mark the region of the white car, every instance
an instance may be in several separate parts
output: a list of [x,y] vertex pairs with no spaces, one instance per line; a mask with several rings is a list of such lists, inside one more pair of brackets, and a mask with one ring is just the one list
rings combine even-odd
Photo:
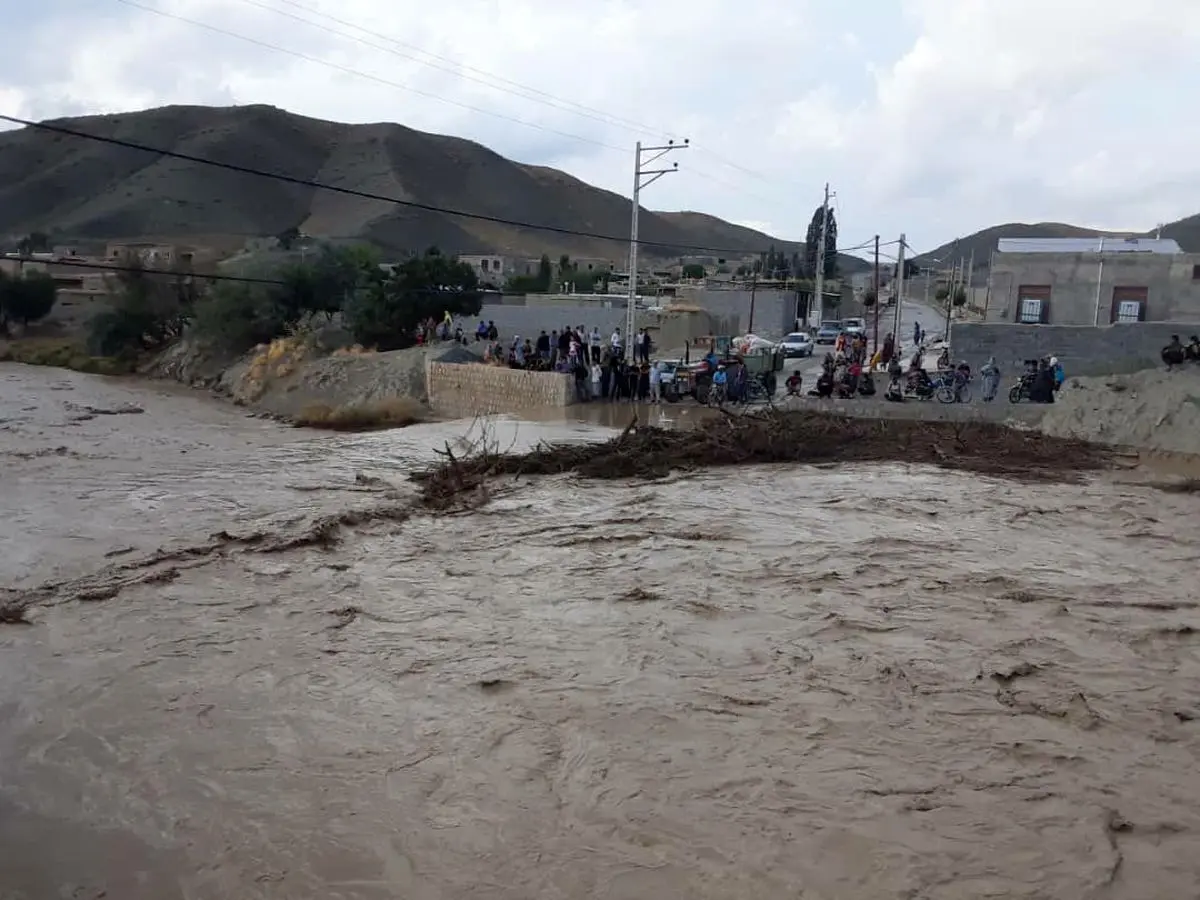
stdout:
[[845,332],[851,335],[860,334],[865,334],[866,330],[866,323],[864,319],[860,318],[848,318],[842,321],[842,327]]
[[805,332],[795,332],[785,336],[778,346],[786,358],[812,357],[814,349],[813,339]]

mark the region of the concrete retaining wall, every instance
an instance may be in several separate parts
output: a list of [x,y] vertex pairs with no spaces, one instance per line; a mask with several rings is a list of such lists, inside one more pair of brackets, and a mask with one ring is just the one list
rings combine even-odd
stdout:
[[426,370],[427,393],[430,407],[439,414],[460,417],[512,413],[541,408],[563,408],[574,402],[574,388],[572,379],[564,374],[532,372],[487,365],[430,362]]
[[[548,333],[559,330],[565,326],[577,327],[583,324],[589,333],[593,327],[598,327],[606,342],[614,327],[621,327],[624,332],[625,316],[625,307],[623,300],[606,308],[600,301],[587,306],[575,305],[538,305],[526,306],[485,304],[478,318],[488,321],[494,321],[505,344],[516,334],[534,340],[542,329]],[[473,330],[478,319],[469,320],[469,330]]]
[[957,359],[965,359],[975,371],[991,356],[995,356],[1006,380],[1020,372],[1024,360],[1051,355],[1058,357],[1069,377],[1128,373],[1161,365],[1161,350],[1175,333],[1185,341],[1198,327],[1193,325],[1162,323],[1132,323],[1097,327],[1085,326],[1025,325],[957,322],[952,325],[951,338],[952,354]]

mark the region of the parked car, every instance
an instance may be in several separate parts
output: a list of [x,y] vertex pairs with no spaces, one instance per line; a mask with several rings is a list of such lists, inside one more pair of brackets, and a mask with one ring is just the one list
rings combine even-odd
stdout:
[[841,322],[843,331],[851,335],[866,334],[866,323],[864,319],[860,318],[847,318]]
[[839,335],[842,333],[842,326],[840,321],[829,321],[821,324],[817,332],[815,340],[816,344],[835,344]]
[[778,346],[786,358],[810,357],[813,355],[814,347],[812,338],[806,332],[796,332],[786,335]]

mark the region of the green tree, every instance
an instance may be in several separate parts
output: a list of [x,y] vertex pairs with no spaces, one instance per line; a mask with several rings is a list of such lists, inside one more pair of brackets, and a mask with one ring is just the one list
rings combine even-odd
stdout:
[[272,292],[274,300],[280,308],[280,314],[287,323],[297,322],[309,314],[324,314],[328,320],[343,308],[360,288],[384,280],[378,256],[372,248],[360,246],[338,247],[326,246],[321,249],[315,259],[285,266],[277,276],[284,283]]
[[869,289],[863,294],[862,303],[865,308],[871,308],[875,306],[877,302],[877,295],[874,289]]
[[[504,290],[513,293],[544,293],[549,291],[554,279],[554,268],[548,255],[543,255],[539,262],[538,272],[533,275],[518,275],[510,277],[505,283]],[[569,257],[563,256],[560,260],[560,271],[563,261],[570,265]]]
[[301,233],[298,227],[293,226],[279,233],[276,238],[280,247],[285,251],[291,250],[296,243],[301,238]]
[[430,318],[440,321],[445,314],[468,317],[478,315],[483,304],[474,270],[468,265],[443,254],[436,248],[431,248],[422,256],[411,259],[396,267],[390,278],[359,290],[344,311],[346,324],[358,342],[384,350],[398,349],[414,344],[417,325]]
[[702,279],[706,277],[706,272],[705,268],[702,264],[695,263],[682,266],[681,277],[689,279]]
[[314,316],[324,316],[327,322],[362,290],[383,282],[385,277],[373,248],[361,246],[332,247],[326,246],[310,259],[285,265],[281,268],[260,270],[252,273],[260,282],[218,281],[196,307],[194,325],[198,335],[226,349],[238,352],[286,334],[289,328]]
[[89,324],[89,347],[96,355],[109,356],[157,350],[179,338],[203,294],[203,284],[185,269],[170,274],[148,273],[136,258],[126,270],[117,273],[115,285],[110,289],[111,309],[94,317]]
[[808,227],[805,242],[804,275],[811,278],[817,276],[817,259],[819,247],[823,212],[825,213],[825,256],[823,262],[825,279],[832,278],[837,276],[837,223],[833,208],[817,207]]
[[52,277],[43,272],[31,271],[15,277],[0,272],[0,333],[7,333],[10,322],[19,322],[25,327],[46,317],[52,310],[57,299],[57,287]]
[[222,349],[234,353],[239,353],[261,343],[267,343],[285,333],[288,322],[281,313],[270,286],[242,282],[222,281],[213,284],[207,294],[196,306],[193,325],[196,335]]
[[18,253],[22,256],[26,257],[36,252],[48,252],[51,248],[50,241],[50,237],[47,233],[39,231],[34,231],[20,240],[17,245]]

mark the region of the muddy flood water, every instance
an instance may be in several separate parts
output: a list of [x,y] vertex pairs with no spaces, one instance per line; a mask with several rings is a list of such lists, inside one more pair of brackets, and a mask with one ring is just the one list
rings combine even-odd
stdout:
[[[534,480],[470,516],[380,516],[341,530],[333,546],[289,541],[325,514],[401,506],[412,492],[404,473],[465,433],[467,422],[334,437],[282,427],[191,392],[8,365],[0,367],[0,588],[38,590],[30,624],[0,625],[0,897],[171,900],[361,898],[532,900],[722,898],[1192,898],[1200,896],[1200,626],[1198,497],[1165,493],[1103,475],[1084,486],[1023,485],[910,466],[743,468],[641,485]],[[497,422],[502,440],[593,439],[611,433],[594,425]]]

